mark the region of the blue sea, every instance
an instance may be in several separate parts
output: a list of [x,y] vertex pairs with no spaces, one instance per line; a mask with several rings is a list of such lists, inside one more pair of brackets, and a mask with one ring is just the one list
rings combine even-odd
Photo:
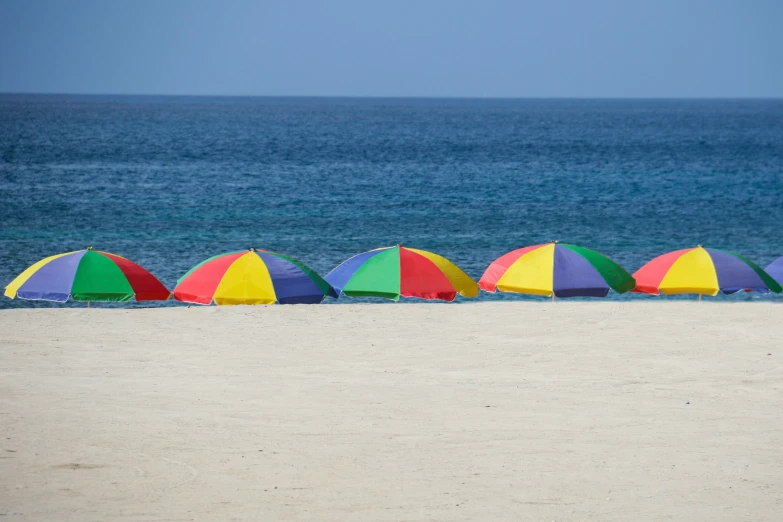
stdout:
[[[0,287],[41,257],[91,246],[125,256],[146,267],[170,288],[190,267],[215,254],[257,247],[296,256],[323,274],[355,253],[400,242],[447,256],[477,280],[490,262],[507,251],[526,245],[557,240],[599,250],[632,272],[662,252],[699,245],[736,251],[765,266],[783,252],[783,100],[609,100],[389,99],[0,95]],[[0,307],[61,306],[2,298]],[[740,294],[715,300],[778,300],[782,297]],[[515,295],[482,293],[478,300],[533,299]],[[657,297],[610,294],[610,299],[663,299]]]

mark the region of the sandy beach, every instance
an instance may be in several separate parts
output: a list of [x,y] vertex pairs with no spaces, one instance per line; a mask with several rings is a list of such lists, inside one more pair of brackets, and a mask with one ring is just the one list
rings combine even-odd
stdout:
[[783,305],[768,303],[739,304],[656,301],[644,302],[517,302],[507,303],[168,308],[164,309],[62,309],[0,311],[0,514],[9,521],[204,520],[418,521],[490,520],[581,521],[780,521],[783,504]]

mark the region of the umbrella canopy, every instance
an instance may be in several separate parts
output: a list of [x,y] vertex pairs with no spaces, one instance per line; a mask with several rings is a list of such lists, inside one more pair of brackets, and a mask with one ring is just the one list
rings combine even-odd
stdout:
[[264,250],[251,249],[246,251],[224,253],[208,259],[197,265],[179,279],[173,294],[175,299],[185,302],[208,305],[212,302],[218,305],[261,304],[316,304],[321,302],[326,295],[337,297],[335,290],[314,271],[301,262],[289,256]]
[[765,268],[765,272],[773,278],[779,284],[783,286],[783,256],[774,261]]
[[143,268],[127,259],[114,254],[89,249],[60,254],[45,258],[26,269],[5,288],[5,296],[12,298],[65,302],[70,298],[79,301],[129,301],[135,297],[135,301],[167,300],[170,295],[169,290],[161,284],[159,280]]
[[633,277],[619,265],[607,257],[597,252],[577,246],[552,242],[552,243],[529,246],[509,252],[491,263],[479,281],[479,286],[486,291],[514,292],[544,296],[569,297],[605,297],[611,288],[620,293],[628,292],[636,285]]
[[372,296],[398,300],[400,296],[453,301],[458,293],[466,297],[475,297],[478,293],[478,286],[467,274],[447,259],[431,252],[396,245],[377,249],[359,254],[345,261],[330,272],[325,278],[335,289],[350,297]]
[[654,294],[675,294],[692,293],[710,295],[716,295],[719,291],[725,294],[729,294],[744,290],[765,293],[772,292],[781,292],[781,286],[756,264],[741,255],[732,252],[698,247],[666,253],[652,260],[639,269],[634,275],[637,281],[635,292]]

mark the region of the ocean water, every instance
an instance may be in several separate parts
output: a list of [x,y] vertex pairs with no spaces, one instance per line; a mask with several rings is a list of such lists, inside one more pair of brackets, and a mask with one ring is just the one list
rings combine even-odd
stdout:
[[[662,252],[699,245],[738,251],[764,266],[783,252],[783,100],[545,100],[369,99],[0,95],[0,284],[4,287],[21,271],[42,257],[89,246],[123,255],[150,269],[169,288],[193,265],[217,253],[256,247],[296,256],[323,274],[355,253],[400,242],[447,256],[477,280],[491,260],[516,247],[555,240],[593,248],[611,257],[631,272]],[[782,300],[778,297],[746,294],[716,298],[723,300]],[[0,308],[48,305],[2,297]],[[525,299],[516,295],[482,293],[479,299]],[[661,299],[654,297],[610,294],[610,299]]]

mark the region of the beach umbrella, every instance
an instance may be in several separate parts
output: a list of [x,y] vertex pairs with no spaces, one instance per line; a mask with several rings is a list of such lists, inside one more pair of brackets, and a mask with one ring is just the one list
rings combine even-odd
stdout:
[[652,260],[640,268],[634,275],[637,285],[634,291],[651,294],[678,294],[689,293],[715,295],[719,292],[730,294],[744,290],[764,293],[773,292],[781,292],[781,286],[760,267],[748,259],[736,253],[699,246],[695,248],[679,250],[664,254]]
[[326,295],[337,297],[335,290],[314,271],[303,263],[289,256],[264,250],[250,249],[245,251],[225,253],[210,258],[195,266],[180,279],[173,292],[174,298],[180,301],[207,305],[213,302],[218,305],[259,304],[316,304],[321,302]]
[[114,302],[129,301],[135,297],[135,301],[167,300],[170,295],[169,290],[161,284],[159,280],[143,268],[129,260],[115,254],[89,249],[60,254],[45,258],[29,267],[11,282],[5,289],[5,296],[12,298],[65,302],[70,298],[77,301],[110,301]]
[[359,254],[347,260],[332,270],[325,278],[337,291],[349,297],[378,297],[398,300],[400,296],[453,301],[458,293],[466,297],[475,297],[478,293],[478,286],[469,276],[449,260],[431,252],[396,245],[377,249]]
[[634,278],[619,265],[607,257],[595,251],[572,245],[554,242],[530,246],[511,251],[492,262],[479,281],[479,286],[487,292],[503,291],[545,296],[560,297],[605,297],[611,288],[621,294],[630,290],[635,286]]
[[771,276],[779,284],[783,286],[783,257],[780,257],[771,263],[765,268],[765,272]]

